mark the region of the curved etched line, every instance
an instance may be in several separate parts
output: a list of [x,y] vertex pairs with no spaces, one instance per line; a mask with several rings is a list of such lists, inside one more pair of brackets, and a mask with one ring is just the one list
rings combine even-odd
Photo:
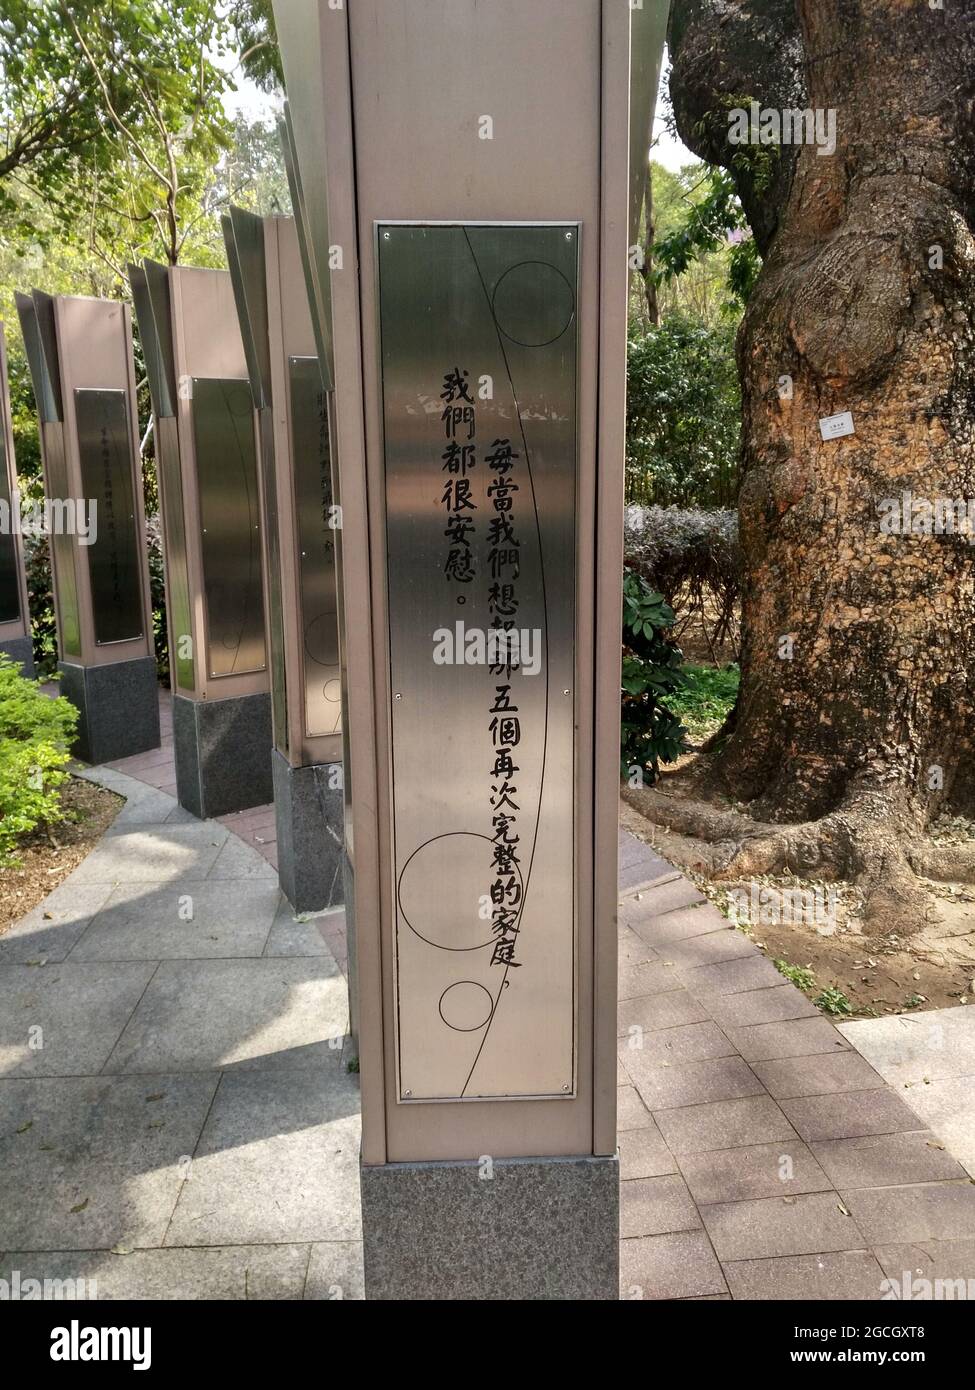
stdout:
[[[463,232],[496,334],[500,353],[505,366],[524,450],[537,536],[543,615],[545,664],[545,710],[542,755],[536,816],[528,868],[524,881],[521,907],[518,916],[519,931],[527,901],[537,842],[546,771],[550,696],[549,629],[547,594],[542,538],[530,453],[502,332],[495,318],[492,302],[478,264],[468,232],[465,226]],[[461,1099],[465,1095],[497,1014],[502,991],[506,984],[510,966],[505,965],[496,1003],[470,1070],[461,1092]]]

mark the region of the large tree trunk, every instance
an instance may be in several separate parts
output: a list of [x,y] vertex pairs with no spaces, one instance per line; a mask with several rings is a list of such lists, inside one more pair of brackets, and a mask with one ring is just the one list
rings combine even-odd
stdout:
[[[975,499],[975,0],[944,0],[944,10],[913,0],[678,0],[671,25],[672,93],[681,135],[698,153],[732,170],[765,260],[739,336],[744,428],[740,523],[745,564],[742,682],[736,713],[709,769],[710,786],[747,803],[755,822],[794,825],[795,832],[748,839],[736,858],[737,868],[827,868],[864,881],[873,926],[911,929],[922,901],[912,869],[934,872],[917,843],[929,819],[947,805],[972,810],[975,719],[975,534],[884,534],[880,508],[885,499]],[[820,154],[815,145],[742,147],[728,143],[729,111],[755,100],[762,106],[836,111],[836,153]],[[819,420],[850,410],[856,434],[823,442]]]

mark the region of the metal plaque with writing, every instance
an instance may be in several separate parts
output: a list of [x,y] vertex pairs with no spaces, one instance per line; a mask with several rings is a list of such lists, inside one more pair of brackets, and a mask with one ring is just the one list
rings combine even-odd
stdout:
[[[74,563],[74,548],[77,540],[63,528],[54,524],[50,539],[60,652],[64,656],[81,657],[80,613]],[[42,419],[40,423],[46,494],[49,501],[68,498],[68,489],[63,426],[62,422],[49,422]]]
[[574,703],[576,416],[578,225],[379,225],[377,229],[385,463],[390,683],[397,1095],[401,1101],[572,1096],[575,1092]]
[[4,522],[0,528],[0,623],[16,622],[21,616],[21,604],[14,531],[15,519],[11,510],[13,504],[6,444],[5,420],[0,406],[0,518]]
[[79,388],[74,391],[82,486],[97,519],[97,539],[87,547],[95,639],[98,645],[134,640],[143,635],[142,580],[134,496],[132,447],[125,392],[121,390]]
[[213,678],[263,670],[266,663],[259,509],[253,401],[248,381],[236,379],[192,378],[192,413],[202,532],[202,549],[208,641],[208,670]]
[[295,501],[298,534],[305,711],[305,731],[310,736],[335,734],[341,729],[341,699],[335,561],[335,542],[327,402],[317,357],[289,357],[289,373]]
[[177,419],[172,416],[156,416],[155,422],[157,474],[160,487],[162,516],[165,535],[165,558],[170,644],[170,665],[177,689],[192,692],[194,688],[194,664],[192,634],[192,618],[189,581],[185,516]]

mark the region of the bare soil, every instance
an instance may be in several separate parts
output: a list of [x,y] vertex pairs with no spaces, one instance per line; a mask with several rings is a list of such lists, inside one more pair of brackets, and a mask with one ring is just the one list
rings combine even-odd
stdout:
[[62,787],[61,798],[65,821],[46,830],[38,830],[23,838],[18,851],[19,862],[16,866],[0,868],[0,935],[45,898],[90,852],[124,805],[124,798],[86,780],[73,777]]
[[[737,922],[771,960],[811,971],[814,979],[804,990],[818,1004],[824,990],[838,990],[849,1006],[838,1012],[827,1010],[838,1021],[843,1017],[868,1017],[975,1002],[975,889],[970,885],[922,881],[934,899],[927,919],[910,938],[864,932],[859,914],[863,901],[853,885],[765,875],[746,882],[711,879],[704,871],[709,860],[705,844],[648,821],[634,805],[623,803],[620,824],[689,876],[706,896],[734,921],[733,892],[741,889],[752,902],[752,884],[768,906]],[[832,889],[836,909],[813,921],[789,908],[789,895],[798,888],[812,890],[825,907]],[[955,826],[953,836],[967,836],[967,828]],[[784,896],[785,906],[776,910],[776,899]]]

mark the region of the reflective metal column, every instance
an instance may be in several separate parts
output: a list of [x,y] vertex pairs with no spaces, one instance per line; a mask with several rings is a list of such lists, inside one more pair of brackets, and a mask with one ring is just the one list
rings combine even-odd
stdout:
[[4,325],[0,322],[0,653],[21,665],[23,676],[33,677],[34,668],[24,551],[21,529],[21,510],[16,471],[8,379]]

